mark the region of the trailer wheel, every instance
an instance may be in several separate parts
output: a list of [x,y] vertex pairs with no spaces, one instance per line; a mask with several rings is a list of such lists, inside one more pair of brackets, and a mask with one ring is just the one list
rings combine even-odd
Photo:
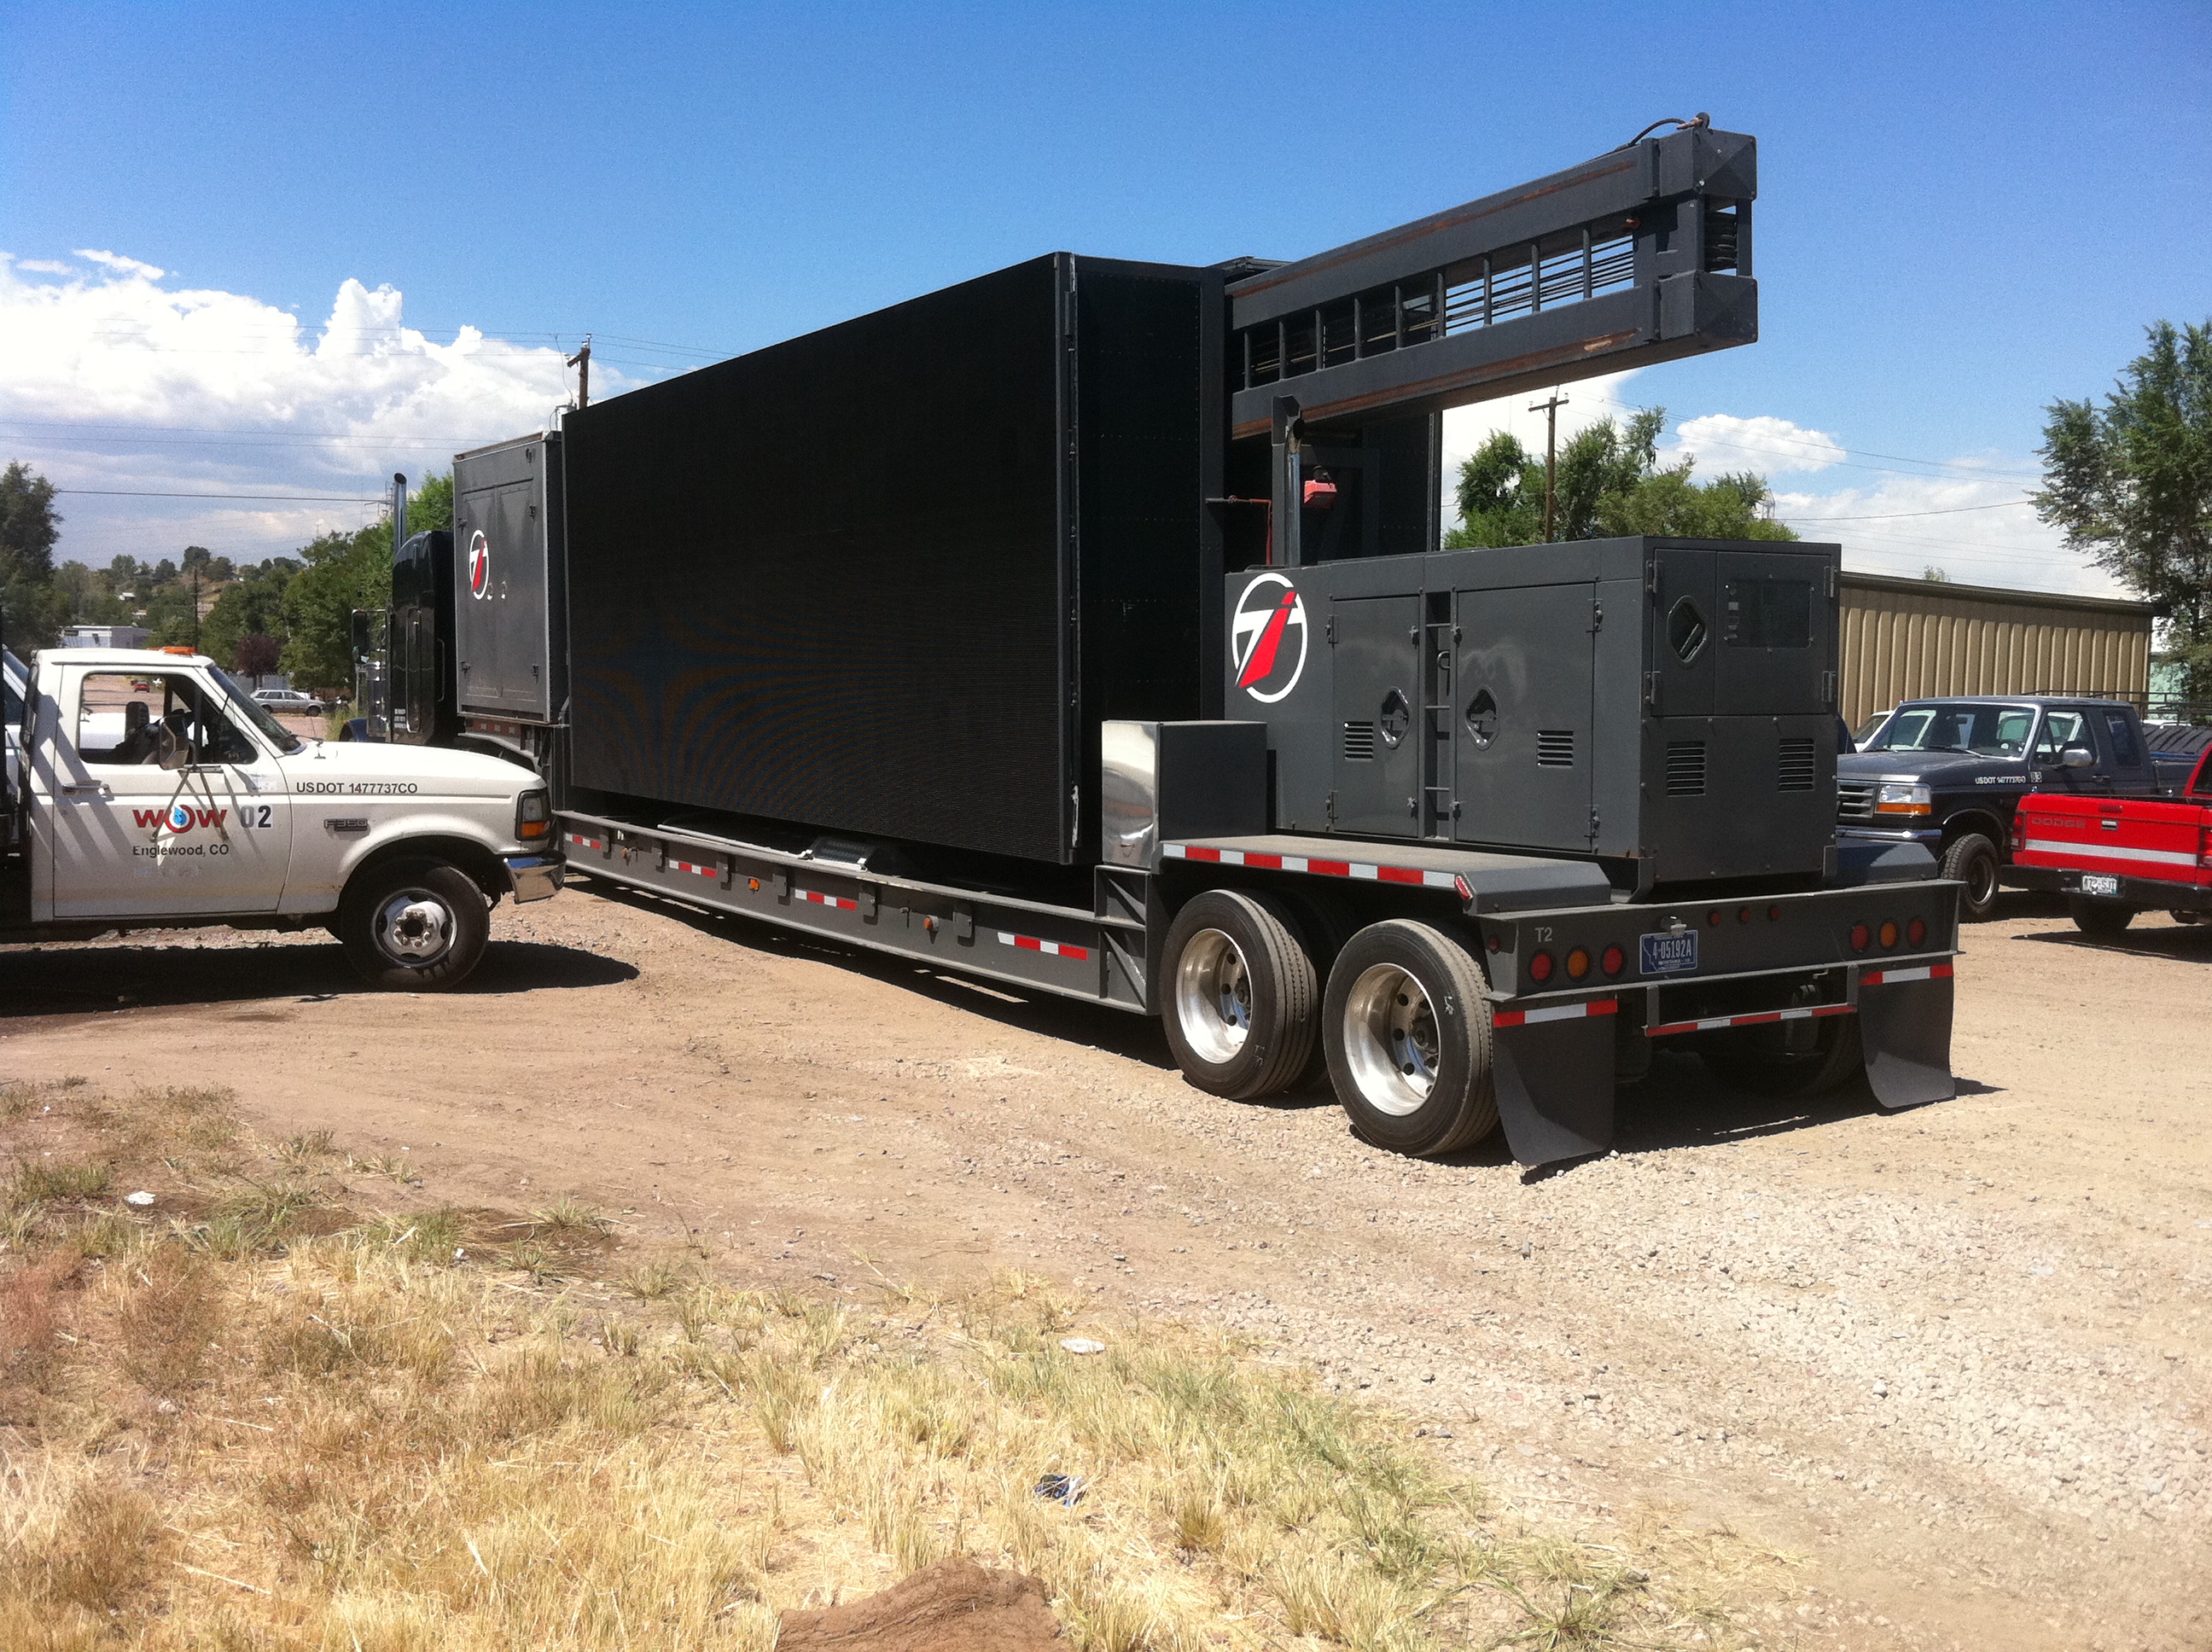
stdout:
[[2136,914],[2136,908],[2120,902],[2070,896],[2068,901],[2069,914],[2077,929],[2087,934],[2102,938],[2116,938],[2128,929]]
[[1323,1006],[1323,1035],[1333,1085],[1358,1134],[1379,1146],[1421,1157],[1445,1153],[1484,1139],[1498,1126],[1491,1013],[1479,964],[1466,950],[1431,926],[1395,919],[1362,929],[1341,950],[1329,975]]
[[1957,879],[1964,884],[1960,902],[1960,917],[1978,921],[1991,916],[1999,890],[2000,862],[1996,848],[1989,837],[1978,833],[1966,833],[1946,847],[1941,858],[1940,876],[1946,879]]
[[483,893],[467,875],[449,863],[426,860],[394,862],[370,868],[348,886],[336,927],[349,963],[369,984],[386,990],[436,991],[457,986],[471,974],[483,955],[489,934],[489,908]]
[[1164,945],[1164,1025],[1180,1069],[1195,1087],[1229,1099],[1251,1099],[1279,1092],[1295,1081],[1310,1062],[1315,1042],[1318,986],[1311,960],[1283,910],[1269,897],[1239,891],[1211,890],[1185,903],[1170,928]]
[[1807,1021],[1757,1025],[1703,1034],[1698,1052],[1711,1072],[1727,1086],[1775,1099],[1814,1095],[1835,1088],[1863,1070],[1863,1050],[1856,1016],[1838,1016]]

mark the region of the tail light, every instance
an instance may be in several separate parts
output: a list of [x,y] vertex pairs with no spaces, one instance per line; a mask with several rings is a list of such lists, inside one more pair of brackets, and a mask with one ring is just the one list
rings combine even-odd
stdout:
[[1568,953],[1565,963],[1566,973],[1571,980],[1579,981],[1586,977],[1591,967],[1591,956],[1586,948],[1577,946]]
[[1601,969],[1608,978],[1619,975],[1625,967],[1626,957],[1624,950],[1618,944],[1607,945],[1601,957]]
[[1927,926],[1923,920],[1915,917],[1909,920],[1906,928],[1906,938],[1909,944],[1916,947],[1924,943],[1927,934]]
[[1883,921],[1879,931],[1880,945],[1885,950],[1893,949],[1899,939],[1899,928],[1894,920]]
[[1549,951],[1539,951],[1529,959],[1528,970],[1531,980],[1540,984],[1549,981],[1554,970],[1554,961]]
[[1872,932],[1869,925],[1862,921],[1852,925],[1849,936],[1851,950],[1856,952],[1863,952],[1869,946],[1872,938]]
[[548,793],[531,790],[521,794],[518,799],[516,812],[516,835],[519,840],[527,841],[544,839],[551,834],[552,826]]

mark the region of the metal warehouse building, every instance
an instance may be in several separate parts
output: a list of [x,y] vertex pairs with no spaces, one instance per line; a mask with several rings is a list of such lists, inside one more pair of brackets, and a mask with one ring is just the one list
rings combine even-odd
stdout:
[[1840,575],[1842,710],[1851,726],[1904,699],[1937,695],[2051,693],[2103,695],[2143,703],[2148,688],[2153,617],[2148,604],[2132,601],[2009,590],[1845,571]]

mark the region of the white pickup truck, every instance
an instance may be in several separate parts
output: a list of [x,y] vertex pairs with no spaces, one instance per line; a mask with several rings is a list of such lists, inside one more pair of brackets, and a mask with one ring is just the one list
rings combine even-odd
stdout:
[[295,733],[206,658],[145,650],[45,650],[23,668],[9,658],[10,710],[4,819],[0,817],[0,942],[72,938],[119,929],[202,926],[331,929],[356,969],[374,986],[420,992],[457,986],[475,968],[488,938],[489,907],[507,893],[523,902],[551,896],[562,887],[563,864],[544,783],[532,769],[483,754],[410,745],[330,743]]

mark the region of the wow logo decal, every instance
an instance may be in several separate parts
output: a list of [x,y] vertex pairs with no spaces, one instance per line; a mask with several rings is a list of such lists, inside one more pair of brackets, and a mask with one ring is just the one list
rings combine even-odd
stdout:
[[1307,659],[1310,632],[1304,603],[1290,580],[1278,572],[1255,574],[1240,597],[1231,618],[1231,655],[1236,669],[1236,685],[1261,704],[1272,704],[1285,699],[1297,686]]
[[489,596],[489,551],[487,538],[481,529],[471,533],[467,550],[467,568],[470,593],[474,599],[488,599]]
[[165,815],[161,811],[137,809],[132,811],[135,825],[141,829],[167,828],[171,833],[182,834],[198,828],[220,829],[228,811],[220,808],[198,809],[180,801],[171,807]]

